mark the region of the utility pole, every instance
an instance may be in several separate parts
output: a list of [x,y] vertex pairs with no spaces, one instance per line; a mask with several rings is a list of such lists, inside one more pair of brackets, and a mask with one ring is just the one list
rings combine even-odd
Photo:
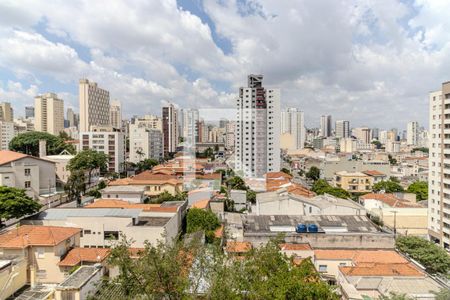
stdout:
[[397,211],[391,211],[394,215],[394,239],[396,239],[396,230],[397,232],[396,227],[396,217]]

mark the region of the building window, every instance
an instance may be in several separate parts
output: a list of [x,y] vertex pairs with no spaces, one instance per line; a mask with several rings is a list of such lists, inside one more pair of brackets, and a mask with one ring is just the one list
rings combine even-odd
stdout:
[[84,230],[84,234],[91,234],[91,230]]
[[36,249],[37,251],[37,258],[45,258],[45,249],[41,247],[40,247]]
[[117,231],[105,231],[104,234],[104,239],[107,240],[118,240],[119,238],[119,232]]
[[26,168],[25,170],[24,168],[25,176],[30,176],[31,172],[32,171],[28,168]]
[[25,181],[25,188],[31,188],[31,182],[29,181]]
[[327,272],[327,265],[319,265],[319,272]]

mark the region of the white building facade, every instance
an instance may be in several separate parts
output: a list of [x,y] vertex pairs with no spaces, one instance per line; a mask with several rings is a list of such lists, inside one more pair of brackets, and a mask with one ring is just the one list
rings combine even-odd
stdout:
[[80,132],[87,132],[91,130],[90,126],[106,126],[110,125],[110,98],[109,91],[99,88],[96,82],[91,82],[87,79],[81,79],[79,82],[79,97],[80,119],[79,128]]
[[8,150],[10,141],[14,138],[15,134],[14,127],[14,123],[12,122],[0,121],[0,150]]
[[335,136],[338,138],[349,138],[350,136],[350,125],[349,121],[343,120],[337,120],[335,124]]
[[129,159],[132,163],[137,163],[145,159],[151,158],[159,161],[159,160],[163,158],[163,140],[162,131],[155,129],[148,128],[143,124],[130,124],[129,133],[130,146]]
[[407,125],[407,145],[416,146],[418,145],[419,135],[419,126],[418,122],[412,121],[414,122],[409,122]]
[[248,87],[241,87],[237,101],[237,114],[235,152],[235,167],[239,171],[246,177],[261,177],[268,172],[279,171],[280,167],[280,89],[265,89],[262,84],[263,75],[248,75]]
[[281,134],[289,133],[291,135],[293,142],[293,150],[298,149],[303,149],[304,147],[306,136],[306,130],[304,124],[304,112],[296,108],[289,108],[286,110],[281,112]]
[[42,95],[35,97],[35,118],[34,123],[36,131],[45,132],[55,135],[57,135],[64,130],[64,104],[63,100],[59,99],[55,93],[47,93]]

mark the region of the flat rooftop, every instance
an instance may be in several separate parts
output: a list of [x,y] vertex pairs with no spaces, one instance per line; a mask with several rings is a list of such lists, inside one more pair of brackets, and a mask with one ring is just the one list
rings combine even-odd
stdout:
[[145,191],[146,187],[142,185],[116,185],[112,186],[108,186],[100,191],[102,192],[100,193],[112,193],[116,192],[121,193],[142,193]]
[[38,285],[33,288],[29,287],[25,288],[16,298],[13,299],[20,300],[40,300],[49,299],[49,296],[53,293],[53,289],[48,286]]
[[95,274],[101,270],[101,268],[98,268],[94,266],[81,266],[76,272],[72,274],[65,280],[60,284],[57,287],[57,289],[78,289],[85,285]]
[[111,208],[98,208],[94,209],[80,208],[52,208],[54,209],[49,209],[29,218],[31,220],[64,220],[70,217],[93,217],[91,218],[100,217],[116,217],[133,218],[137,218],[143,209],[133,209]]
[[139,226],[163,226],[167,224],[171,219],[172,218],[164,217],[141,217],[136,225]]
[[379,231],[369,220],[366,216],[312,216],[266,215],[243,215],[242,218],[244,229],[244,233],[278,233],[282,232],[289,233],[295,233],[295,228],[297,224],[316,224],[319,228],[319,234],[326,233],[326,234],[341,233],[379,233]]

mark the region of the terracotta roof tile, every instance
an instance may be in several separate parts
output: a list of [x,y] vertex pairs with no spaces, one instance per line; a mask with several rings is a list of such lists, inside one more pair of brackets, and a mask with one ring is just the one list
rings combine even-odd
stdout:
[[376,170],[368,170],[361,172],[363,173],[370,176],[385,176],[387,175],[383,173]]
[[411,207],[412,208],[416,207],[420,208],[421,207],[419,204],[415,203],[405,200],[400,199],[396,197],[392,194],[384,194],[371,193],[361,196],[360,198],[364,200],[372,199],[380,201],[390,206],[390,207],[405,208]]
[[400,255],[395,251],[391,250],[338,250],[340,249],[328,250],[319,249],[314,251],[316,260],[351,260],[355,263],[395,263],[405,263],[408,261]]
[[110,253],[110,249],[104,248],[75,248],[70,250],[64,258],[57,264],[60,266],[65,266],[70,267],[78,265],[84,262],[95,263],[101,262],[105,260]]
[[339,268],[342,273],[348,276],[423,276],[424,274],[416,268],[410,263],[362,263],[355,266],[344,266]]
[[29,246],[55,246],[80,232],[81,228],[51,226],[23,225],[18,228],[10,230],[0,235],[0,248],[25,248]]
[[99,199],[94,202],[85,206],[85,208],[115,208],[132,209],[134,208],[139,209],[143,209],[143,211],[154,212],[177,212],[178,208],[177,206],[170,206],[164,207],[159,204],[130,203],[124,200],[112,199]]
[[12,151],[7,150],[3,150],[1,151],[0,152],[0,165],[8,163],[19,159],[27,157],[28,155]]
[[210,200],[211,199],[203,199],[205,200],[200,200],[191,205],[192,208],[204,209],[208,208]]
[[305,243],[300,244],[288,243],[284,243],[286,244],[281,244],[279,245],[281,250],[290,251],[299,251],[308,250],[312,250],[312,249],[309,244]]
[[232,241],[228,241],[226,245],[226,251],[229,253],[244,253],[250,251],[252,248],[252,244],[249,242],[242,242]]
[[292,179],[292,175],[290,175],[286,173],[279,171],[281,172],[270,172],[266,173],[266,179],[281,178],[283,178]]

